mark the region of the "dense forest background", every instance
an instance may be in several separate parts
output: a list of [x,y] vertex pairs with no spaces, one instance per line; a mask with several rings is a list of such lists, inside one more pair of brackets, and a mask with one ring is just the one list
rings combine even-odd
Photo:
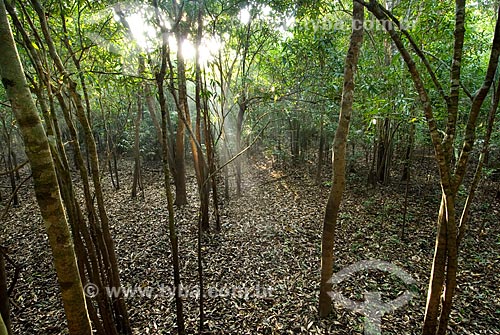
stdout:
[[[0,261],[0,334],[363,334],[498,334],[500,309],[497,271],[500,265],[500,137],[498,129],[500,30],[498,1],[326,1],[154,0],[147,2],[0,0]],[[408,296],[398,309],[387,303]],[[330,294],[340,291],[345,300]]]

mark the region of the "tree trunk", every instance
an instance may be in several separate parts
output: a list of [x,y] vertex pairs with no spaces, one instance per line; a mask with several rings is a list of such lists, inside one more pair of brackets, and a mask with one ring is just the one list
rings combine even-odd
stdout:
[[0,316],[0,335],[9,335],[9,334],[3,319],[1,315]]
[[391,153],[391,120],[388,118],[384,118],[384,124],[378,124],[379,134],[377,154],[377,165],[376,169],[377,173],[377,181],[386,186],[389,178],[389,173]]
[[143,110],[141,95],[142,94],[138,93],[137,100],[137,115],[134,124],[134,163],[133,182],[131,194],[132,198],[136,198],[137,194],[137,188],[142,191],[142,196],[144,199],[144,191],[142,183],[141,166],[140,143],[140,128]]
[[458,237],[457,238],[459,246],[463,238],[467,229],[471,206],[474,199],[477,188],[481,179],[482,168],[485,163],[487,155],[489,151],[489,146],[497,112],[500,101],[500,84],[499,82],[492,98],[492,104],[489,111],[487,127],[481,152],[476,168],[473,179],[470,186],[469,191],[460,220]]
[[[201,43],[203,28],[203,2],[198,2],[199,7],[198,11],[196,41],[195,66],[195,97],[196,111],[195,134],[195,138],[190,134],[190,141],[193,154],[193,159],[197,176],[198,188],[200,199],[200,226],[203,231],[207,232],[209,229],[209,213],[210,191],[210,186],[208,176],[209,170],[206,161],[204,153],[201,147],[202,139],[201,133],[202,131],[202,113],[203,109],[202,94],[202,76],[199,55],[199,50]],[[190,127],[189,116],[189,112],[186,119],[188,123],[187,127]],[[200,306],[202,306],[202,292],[200,292]],[[200,319],[203,319],[202,309],[200,311]],[[202,329],[203,322],[199,325]]]
[[55,267],[62,294],[62,298],[67,318],[70,335],[88,335],[92,332],[84,294],[76,259],[75,252],[60,195],[59,188],[48,141],[26,81],[7,18],[4,2],[0,2],[0,75],[12,105],[15,116],[23,135],[27,155],[32,168],[36,198],[39,205],[53,254]]
[[117,190],[119,189],[118,185],[119,187],[118,181],[115,182],[114,171],[112,161],[112,154],[111,150],[112,146],[111,141],[111,136],[107,124],[108,122],[106,118],[104,106],[103,108],[102,103],[100,96],[99,98],[99,102],[102,115],[103,128],[104,132],[105,142],[106,160],[108,167],[108,169],[113,187]]
[[[172,261],[174,276],[175,298],[178,333],[178,335],[186,335],[183,308],[183,304],[180,290],[181,286],[180,268],[177,229],[175,222],[173,197],[170,185],[170,169],[168,165],[168,156],[167,129],[166,114],[167,112],[165,99],[164,97],[162,84],[158,81],[160,92],[160,106],[162,117],[162,138],[161,142],[162,146],[162,156],[165,190],[167,198],[168,218],[168,224],[169,236],[172,252]],[[158,77],[163,81],[163,77],[159,76]]]
[[331,283],[328,282],[333,274],[334,252],[333,254],[336,224],[345,186],[346,147],[352,110],[354,94],[354,77],[356,72],[359,54],[363,38],[364,7],[355,1],[353,1],[353,8],[352,32],[349,49],[346,57],[344,71],[344,81],[339,122],[336,132],[333,145],[333,167],[332,184],[326,208],[323,226],[322,243],[321,268],[321,277],[319,303],[319,313],[321,317],[325,317],[331,312],[332,306],[332,302],[328,294],[331,290]]
[[[176,195],[175,204],[179,206],[187,204],[186,185],[185,150],[185,130],[186,126],[183,121],[187,118],[189,111],[187,96],[185,65],[184,58],[182,52],[182,48],[178,48],[177,53],[177,64],[178,86],[178,116],[176,142],[175,155],[175,168],[176,174],[174,178],[176,189]],[[178,31],[176,35],[178,45],[182,45],[183,38]]]
[[415,124],[413,121],[410,125],[410,132],[407,146],[405,156],[404,167],[402,175],[402,179],[405,183],[405,196],[403,212],[403,220],[401,230],[401,240],[404,240],[405,236],[405,232],[407,217],[408,203],[409,187],[411,180],[411,172],[412,162],[413,150],[415,135]]
[[316,184],[320,184],[321,180],[321,176],[323,163],[324,159],[324,151],[325,141],[324,130],[323,119],[323,115],[321,115],[320,133],[319,136],[320,137],[319,142],[318,155],[318,159],[316,175]]
[[[242,130],[245,112],[247,107],[246,102],[243,98],[239,104],[239,108],[237,117],[236,132],[236,155],[242,150],[242,146],[241,142],[242,138]],[[236,191],[237,197],[240,197],[242,192],[241,191],[242,167],[242,161],[240,156],[236,160]]]
[[[3,253],[2,246],[0,246],[0,316],[3,320],[5,330],[5,334],[11,335],[12,333],[11,325],[10,320],[10,309],[9,298],[7,288],[7,278],[5,266],[5,262]],[[0,334],[2,334],[1,329],[0,330]],[[1,323],[0,327],[1,328]]]
[[[168,41],[165,27],[160,24],[162,32],[161,63],[161,67],[155,75],[156,82],[158,89],[158,97],[161,115],[161,125],[160,140],[162,152],[162,158],[164,177],[165,191],[167,199],[168,217],[168,225],[169,237],[172,253],[171,253],[174,278],[174,288],[178,334],[181,335],[186,335],[183,307],[183,303],[180,290],[181,286],[181,282],[177,228],[175,224],[174,203],[170,183],[169,153],[167,117],[168,112],[166,104],[166,100],[164,92],[164,81],[166,76],[168,52]],[[153,5],[155,8],[156,21],[160,22],[160,17],[157,0],[153,0]]]
[[16,189],[16,181],[15,168],[17,164],[14,163],[12,157],[13,157],[12,152],[13,154],[12,147],[12,130],[11,126],[7,127],[6,121],[4,117],[2,117],[3,135],[6,146],[7,151],[4,158],[5,163],[9,178],[11,188],[12,204],[15,208],[19,205],[19,201]]
[[[216,228],[217,232],[220,232],[221,227],[219,207],[219,199],[217,181],[217,165],[216,158],[215,145],[213,136],[212,131],[212,126],[210,118],[210,111],[208,105],[207,96],[204,100],[203,113],[205,129],[204,128],[206,150],[207,154],[207,163],[209,167],[209,171],[208,171],[210,179],[212,191],[213,204],[216,223]],[[206,89],[206,78],[204,82]]]

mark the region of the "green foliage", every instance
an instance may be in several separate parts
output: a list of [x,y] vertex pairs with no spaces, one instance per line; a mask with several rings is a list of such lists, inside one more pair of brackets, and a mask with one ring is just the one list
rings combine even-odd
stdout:
[[[282,0],[274,2],[222,0],[203,2],[203,41],[219,41],[218,50],[214,50],[203,65],[203,75],[208,83],[201,96],[207,101],[215,130],[225,129],[228,138],[234,138],[237,112],[242,101],[248,103],[243,136],[250,139],[268,123],[262,143],[276,155],[288,157],[293,123],[299,123],[302,144],[310,150],[317,147],[322,126],[327,147],[336,129],[343,79],[343,64],[350,34],[350,4],[338,1]],[[106,1],[83,2],[78,0],[68,2],[44,1],[50,26],[60,53],[71,76],[78,82],[81,73],[88,90],[94,131],[103,138],[107,130],[120,151],[127,152],[132,148],[135,97],[146,81],[152,84],[161,63],[160,55],[161,35],[153,5],[138,3],[121,3],[121,18],[114,3]],[[412,124],[416,125],[415,141],[418,146],[428,143],[427,131],[411,80],[402,59],[379,24],[367,13],[366,35],[356,83],[355,111],[350,132],[350,144],[361,145],[366,151],[374,142],[378,133],[373,121],[390,118],[404,135]],[[405,24],[417,44],[423,49],[444,90],[448,90],[454,23],[453,1],[437,2],[400,2],[392,10],[395,17]],[[467,6],[466,35],[461,83],[472,93],[480,86],[489,55],[493,26],[494,11],[492,1],[481,1]],[[198,2],[182,1],[182,18],[175,10],[173,2],[162,0],[158,4],[159,14],[170,41],[177,27],[193,45],[197,27]],[[155,157],[158,147],[155,128],[145,106],[145,111],[141,126],[141,144],[144,156]],[[137,14],[155,31],[147,33],[149,47],[145,48],[133,38],[137,24],[126,26],[123,20]],[[428,76],[423,80],[434,104],[435,116],[441,127],[446,121],[446,107]],[[20,53],[33,83],[40,83],[25,49],[21,46]],[[166,82],[167,89],[177,89],[174,51],[178,46],[171,44],[170,49],[172,63],[167,72],[174,70],[173,82]],[[195,80],[194,60],[187,59],[187,83]],[[70,60],[71,56],[64,44],[65,38],[80,61],[80,71]],[[33,49],[46,54],[45,47],[31,31]],[[176,121],[175,105],[167,91],[172,121]],[[499,148],[500,138],[494,131],[491,148]],[[142,73],[138,71],[139,57],[144,57],[146,65]],[[27,7],[22,15],[34,16],[33,9]],[[249,21],[241,20],[242,11],[248,11]],[[465,113],[470,103],[461,104],[461,116]],[[484,134],[484,122],[478,126],[478,136]],[[188,83],[189,94],[194,97],[194,86]],[[396,141],[406,141],[405,136],[396,136]],[[425,74],[424,66],[418,61],[418,68]],[[458,140],[464,131],[460,122]],[[35,28],[40,31],[39,23],[34,22]]]

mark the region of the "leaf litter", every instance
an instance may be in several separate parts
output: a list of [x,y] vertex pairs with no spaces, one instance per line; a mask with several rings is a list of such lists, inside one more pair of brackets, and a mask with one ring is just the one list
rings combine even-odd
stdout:
[[[221,209],[222,230],[219,235],[213,231],[203,237],[203,256],[205,299],[205,334],[363,334],[363,316],[334,303],[334,312],[326,320],[318,317],[317,302],[319,291],[320,253],[322,221],[329,187],[316,185],[303,169],[289,167],[277,169],[264,159],[248,163],[243,178],[243,197],[224,200]],[[361,302],[365,292],[381,291],[383,301],[393,300],[409,288],[415,297],[405,306],[382,317],[383,334],[420,334],[435,238],[435,220],[439,204],[439,188],[431,184],[413,188],[409,202],[409,221],[406,228],[408,237],[403,242],[399,237],[404,196],[401,185],[384,186],[377,189],[369,189],[362,179],[350,174],[337,228],[334,272],[363,260],[382,260],[401,267],[412,276],[416,283],[412,288],[396,277],[377,270],[361,271],[333,288],[347,298]],[[144,198],[130,199],[131,162],[122,161],[122,190],[113,190],[109,178],[103,177],[107,206],[118,259],[123,287],[151,288],[146,296],[132,295],[126,298],[134,334],[176,334],[175,306],[171,291],[173,280],[167,222],[168,216],[161,168],[150,162],[144,169]],[[9,248],[12,258],[22,266],[22,272],[11,298],[14,333],[22,334],[66,334],[66,325],[48,243],[31,188],[23,187],[21,206],[10,211],[8,219],[0,225],[0,242]],[[482,213],[478,208],[483,201],[492,202],[485,191],[478,200],[469,231],[460,252],[458,286],[449,329],[449,334],[499,334],[500,294],[498,288],[498,270],[500,266],[500,233],[498,209]],[[197,201],[195,179],[192,174],[189,179],[188,205],[176,209],[183,286],[189,294],[184,297],[186,324],[189,335],[198,332],[197,263]],[[487,234],[478,230],[484,220]],[[8,275],[14,270],[8,266]]]

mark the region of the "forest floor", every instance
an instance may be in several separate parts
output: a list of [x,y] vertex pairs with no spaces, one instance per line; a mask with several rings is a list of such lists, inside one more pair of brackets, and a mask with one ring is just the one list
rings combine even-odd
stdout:
[[[363,334],[363,316],[337,304],[330,318],[322,320],[317,317],[322,219],[329,189],[327,181],[318,187],[305,169],[273,168],[270,162],[262,158],[247,162],[243,180],[243,195],[237,199],[233,194],[222,206],[222,231],[218,234],[213,232],[203,238],[204,271],[206,334]],[[407,290],[415,295],[408,304],[382,317],[382,334],[420,334],[435,238],[435,225],[439,204],[439,186],[430,173],[421,173],[410,187],[405,240],[400,239],[405,187],[395,180],[387,186],[368,187],[363,173],[349,175],[346,193],[340,215],[335,251],[335,272],[363,260],[385,261],[404,269],[416,283],[407,286],[400,277],[377,270],[359,271],[333,288],[351,300],[362,301],[365,291],[381,291],[383,301],[393,300]],[[130,199],[131,164],[124,161],[121,166],[122,188],[117,191],[113,190],[108,179],[104,178],[107,206],[118,256],[123,287],[147,289],[140,292],[132,290],[127,300],[134,334],[175,334],[175,305],[168,288],[172,285],[171,255],[168,239],[166,203],[160,167],[147,163],[144,169],[144,198]],[[23,267],[12,297],[12,318],[15,334],[65,334],[65,321],[47,240],[31,188],[26,186],[21,189],[21,206],[10,210],[7,219],[0,223],[0,244],[8,246],[12,259]],[[469,230],[460,250],[458,288],[450,323],[450,334],[500,334],[500,291],[498,286],[500,262],[500,205],[489,188],[484,187],[475,203]],[[198,313],[197,284],[197,200],[194,178],[190,175],[189,205],[176,209],[176,219],[179,229],[183,284],[186,289],[185,306],[186,324],[189,334],[197,333]],[[8,265],[8,272],[11,277],[14,269]]]

